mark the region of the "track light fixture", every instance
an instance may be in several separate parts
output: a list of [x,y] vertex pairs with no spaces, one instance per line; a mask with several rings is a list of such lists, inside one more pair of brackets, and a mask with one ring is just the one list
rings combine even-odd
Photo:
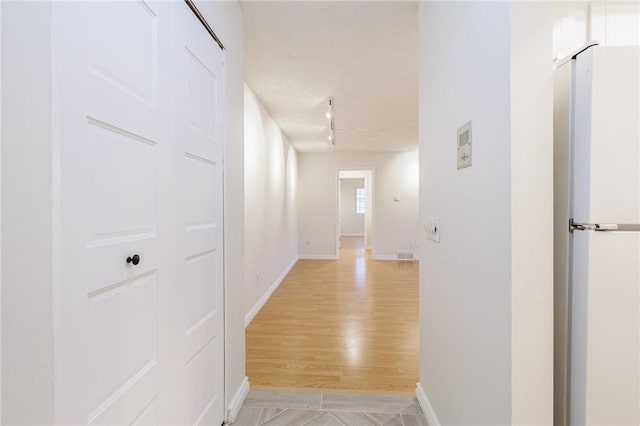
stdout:
[[332,148],[335,146],[335,139],[334,116],[334,110],[333,99],[331,96],[328,100],[328,109],[326,115],[326,116],[329,121],[329,134],[328,138]]

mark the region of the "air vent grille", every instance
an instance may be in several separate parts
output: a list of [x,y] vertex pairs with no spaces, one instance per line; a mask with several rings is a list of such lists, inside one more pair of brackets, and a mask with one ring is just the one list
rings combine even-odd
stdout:
[[411,261],[415,260],[415,253],[411,251],[397,251],[396,253],[396,257],[398,261]]

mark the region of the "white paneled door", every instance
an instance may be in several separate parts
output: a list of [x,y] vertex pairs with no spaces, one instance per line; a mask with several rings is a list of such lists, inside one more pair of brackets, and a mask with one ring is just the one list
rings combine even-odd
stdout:
[[223,168],[223,133],[221,103],[223,54],[214,40],[183,2],[174,4],[174,22],[172,44],[172,61],[174,68],[173,96],[175,109],[173,116],[173,156],[178,160],[175,166],[179,177],[177,181],[180,194],[180,207],[177,212],[180,234],[176,260],[180,279],[176,288],[175,301],[181,305],[177,345],[178,355],[180,400],[179,423],[217,425],[221,423],[224,410],[224,380],[222,367],[224,348],[223,327],[223,210]]
[[184,2],[123,1],[119,2],[56,2],[53,7],[54,66],[53,97],[55,139],[59,148],[59,227],[55,298],[55,407],[57,424],[221,424],[224,418],[223,387],[222,155],[221,86],[223,52]]

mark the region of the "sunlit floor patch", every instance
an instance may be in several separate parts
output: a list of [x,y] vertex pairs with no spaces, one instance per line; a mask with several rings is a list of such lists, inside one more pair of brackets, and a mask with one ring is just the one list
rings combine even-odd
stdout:
[[413,395],[418,378],[418,262],[374,261],[364,247],[362,237],[343,237],[338,261],[302,260],[298,262],[246,330],[247,370],[252,389],[314,389],[348,391],[367,393]]

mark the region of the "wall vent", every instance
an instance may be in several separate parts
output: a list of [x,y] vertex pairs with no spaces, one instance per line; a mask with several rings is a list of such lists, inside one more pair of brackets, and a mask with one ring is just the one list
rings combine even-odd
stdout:
[[399,261],[411,261],[415,260],[415,253],[411,251],[397,251],[396,254],[396,259]]

